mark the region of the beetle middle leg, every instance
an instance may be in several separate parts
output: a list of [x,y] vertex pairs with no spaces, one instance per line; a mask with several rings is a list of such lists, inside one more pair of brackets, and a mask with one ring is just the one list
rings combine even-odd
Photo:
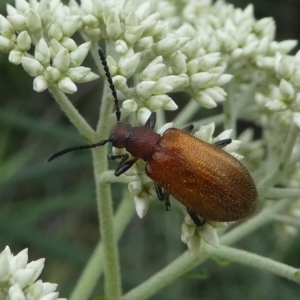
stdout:
[[169,198],[169,193],[160,186],[162,185],[159,185],[156,181],[155,183],[155,188],[158,198],[160,201],[164,201],[165,203],[166,211],[169,211],[170,206],[171,206]]
[[197,214],[191,209],[187,208],[187,211],[189,215],[197,227],[203,226],[206,222],[205,218],[204,220],[201,220]]
[[108,159],[113,160],[121,158],[121,160],[117,166],[114,173],[116,175],[114,176],[119,176],[124,173],[129,169],[131,168],[134,163],[138,160],[138,158],[134,158],[130,160],[126,160],[130,157],[129,156],[126,152],[126,154],[109,154],[107,157]]

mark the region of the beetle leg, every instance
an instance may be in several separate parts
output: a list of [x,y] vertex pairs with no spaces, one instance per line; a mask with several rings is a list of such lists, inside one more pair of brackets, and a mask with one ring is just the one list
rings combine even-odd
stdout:
[[107,159],[112,160],[119,159],[120,157],[123,161],[123,158],[125,162],[126,158],[127,160],[129,156],[126,152],[125,154],[109,154],[107,155]]
[[222,148],[226,146],[232,142],[232,139],[230,138],[226,138],[228,139],[224,139],[216,142],[213,144],[218,147]]
[[156,112],[152,112],[150,116],[146,122],[144,126],[152,130],[154,129],[156,122]]
[[169,198],[169,193],[160,186],[162,185],[159,185],[156,181],[155,183],[155,188],[158,198],[160,201],[164,201],[165,203],[166,211],[169,211],[170,206],[171,206]]
[[194,128],[194,125],[192,124],[190,124],[185,127],[181,129],[186,132],[191,133]]
[[200,220],[199,216],[191,209],[187,208],[187,211],[189,215],[197,227],[203,226],[205,224],[206,220],[204,219],[205,220]]
[[115,173],[114,171],[115,176],[119,176],[124,173],[129,169],[131,168],[134,163],[138,160],[138,158],[134,158],[130,160],[127,161],[127,160],[129,156],[128,154],[111,154],[107,156],[108,159],[113,160],[120,158],[121,158],[121,160],[115,170]]

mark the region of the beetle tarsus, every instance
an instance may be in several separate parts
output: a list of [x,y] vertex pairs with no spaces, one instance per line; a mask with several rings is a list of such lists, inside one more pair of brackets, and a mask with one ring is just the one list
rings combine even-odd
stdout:
[[187,211],[189,215],[193,221],[196,225],[198,227],[203,226],[206,222],[206,220],[205,219],[201,220],[197,214],[192,210],[188,208],[187,207]]
[[216,142],[213,144],[218,147],[222,148],[226,146],[232,142],[232,139],[230,138],[226,138],[228,139],[224,139]]

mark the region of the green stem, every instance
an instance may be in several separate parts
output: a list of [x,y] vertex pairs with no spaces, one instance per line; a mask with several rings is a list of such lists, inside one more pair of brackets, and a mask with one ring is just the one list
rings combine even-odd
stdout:
[[82,116],[80,114],[78,111],[69,100],[65,94],[55,85],[53,84],[54,85],[49,85],[48,89],[56,101],[60,106],[62,110],[66,115],[69,119],[70,121],[79,132],[84,139],[91,143],[94,141],[95,137],[95,132]]
[[223,246],[217,249],[207,245],[204,248],[205,253],[209,256],[214,256],[222,259],[226,259],[231,261],[236,262],[263,270],[299,283],[300,281],[300,273],[298,269],[262,256],[242,250],[237,249],[229,247]]
[[[154,275],[137,287],[133,289],[123,296],[121,300],[140,300],[147,299],[169,284],[188,272],[189,271],[202,263],[209,257],[207,253],[205,253],[204,249],[201,245],[199,255],[195,258],[188,250],[166,267]],[[226,234],[221,238],[222,244],[228,245],[233,243],[246,236],[267,223],[272,220],[272,215],[285,208],[291,201],[283,200],[276,204],[267,208],[247,222],[240,225]]]
[[[75,288],[70,297],[70,300],[85,300],[90,299],[92,293],[96,286],[103,271],[104,264],[103,260],[104,256],[104,252],[103,243],[99,242],[96,247],[77,284]],[[119,240],[128,224],[131,218],[134,213],[134,205],[132,201],[128,199],[128,191],[123,196],[122,202],[119,206],[114,219],[114,224],[116,239]]]
[[[121,293],[121,281],[119,257],[117,242],[113,228],[113,207],[110,186],[108,183],[101,181],[101,177],[102,173],[108,170],[107,153],[107,146],[92,148],[94,173],[96,188],[98,215],[100,223],[100,232],[103,245],[104,259],[105,287],[105,300],[119,300]],[[109,124],[109,117],[111,114],[113,103],[112,101],[107,101],[107,86],[102,96],[100,115],[97,127],[97,135],[99,140],[108,138],[110,129]],[[91,50],[94,55],[98,49],[96,44],[94,43]],[[99,65],[100,58],[97,56],[93,55],[96,60],[99,60],[95,65],[100,66],[101,61]],[[105,85],[108,85],[107,81],[105,81]]]

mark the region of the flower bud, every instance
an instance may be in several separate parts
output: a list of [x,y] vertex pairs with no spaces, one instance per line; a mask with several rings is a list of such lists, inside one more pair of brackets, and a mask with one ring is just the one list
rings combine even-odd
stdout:
[[133,180],[135,181],[131,181],[128,185],[128,188],[131,194],[135,195],[136,196],[142,192],[143,186],[141,181],[139,180]]
[[77,47],[76,43],[75,42],[72,38],[67,37],[63,37],[60,41],[61,45],[66,48],[70,51],[74,51]]
[[151,65],[152,66],[149,65],[144,69],[141,75],[141,79],[146,80],[158,80],[161,75],[165,69],[166,67],[166,65],[162,63],[157,63],[159,64]]
[[71,67],[75,67],[80,66],[86,57],[90,49],[91,43],[92,42],[87,42],[83,44],[82,44],[69,54],[70,60],[70,65]]
[[28,14],[27,13],[26,22],[27,26],[30,32],[36,34],[42,31],[42,23],[40,17],[36,11],[32,9],[31,8]]
[[68,94],[72,94],[76,92],[77,91],[77,87],[76,86],[73,82],[69,77],[65,77],[60,80],[59,79],[58,85],[59,89],[60,89],[64,92]]
[[60,80],[62,75],[61,76],[61,72],[56,68],[52,68],[54,67],[49,66],[44,73],[45,79],[50,82],[55,83],[56,83]]
[[14,43],[13,43],[8,39],[6,37],[0,36],[0,51],[7,53],[11,51],[14,47]]
[[62,47],[58,53],[55,57],[53,61],[53,67],[54,67],[58,69],[62,72],[66,71],[68,68],[70,64],[70,60],[69,51],[65,48]]
[[20,31],[18,32],[25,31],[27,30],[26,20],[26,17],[22,15],[18,14],[17,15],[7,16],[8,21],[11,23],[15,30]]
[[207,223],[205,225],[197,228],[197,230],[202,239],[204,240],[213,247],[218,248],[219,248],[220,245],[218,236],[216,231],[212,226]]
[[144,28],[140,25],[141,26],[137,26],[131,27],[126,30],[123,35],[125,41],[130,45],[134,45],[141,37],[143,33]]
[[51,25],[48,32],[49,37],[52,38],[56,39],[58,41],[63,37],[63,33],[60,26],[56,23],[55,23]]
[[141,195],[137,196],[134,197],[134,201],[137,214],[140,218],[143,218],[146,214],[148,210],[149,206],[149,196],[145,193],[141,193]]
[[140,124],[144,125],[149,118],[151,114],[151,112],[148,108],[144,107],[143,107],[139,108],[139,109],[137,113],[137,117],[139,121]]
[[137,102],[132,99],[128,99],[124,101],[123,101],[122,105],[123,109],[129,112],[133,112],[137,111],[138,107],[138,106]]
[[152,95],[154,87],[155,87],[156,83],[156,82],[148,80],[147,80],[140,82],[135,88],[136,94],[141,98],[146,99],[150,97]]
[[33,87],[36,92],[41,92],[47,89],[48,87],[47,81],[42,75],[38,75],[40,76],[35,77],[33,83]]
[[197,138],[207,142],[208,143],[212,143],[212,137],[214,133],[215,129],[215,123],[213,122],[206,125],[201,126],[198,131],[197,130],[194,134],[194,136],[197,137]]
[[27,31],[23,31],[18,35],[17,40],[17,46],[20,50],[24,51],[24,52],[29,50],[31,46],[31,40],[30,36]]
[[119,70],[120,75],[122,75],[127,78],[131,77],[134,73],[136,70],[137,66],[139,63],[141,55],[141,53],[136,53],[129,57],[123,56],[120,58],[118,70]]
[[35,77],[41,74],[42,74],[43,70],[44,70],[42,64],[41,66],[40,62],[35,59],[28,57],[24,57],[24,55],[21,59],[21,62],[24,69],[30,76]]
[[8,39],[11,39],[15,34],[15,32],[13,26],[11,24],[4,16],[0,15],[0,32],[2,36]]
[[44,64],[48,64],[50,61],[50,50],[46,42],[42,37],[37,44],[35,48],[35,53],[34,55],[37,60],[41,63]]
[[115,44],[115,48],[116,52],[122,55],[126,54],[128,50],[128,47],[127,43],[123,40],[117,40]]

